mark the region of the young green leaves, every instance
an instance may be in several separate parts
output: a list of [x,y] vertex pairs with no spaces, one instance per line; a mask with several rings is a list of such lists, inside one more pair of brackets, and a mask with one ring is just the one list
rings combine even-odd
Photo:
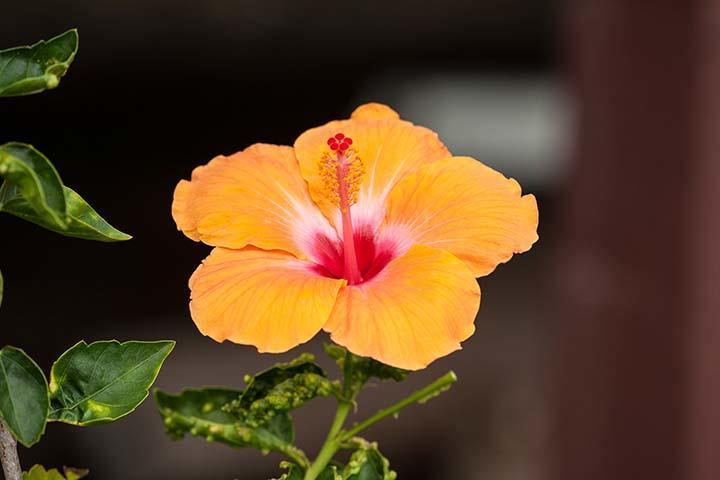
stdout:
[[217,441],[236,448],[250,447],[265,451],[282,452],[306,468],[308,463],[304,453],[292,445],[294,434],[290,411],[319,396],[327,396],[338,389],[326,376],[323,370],[315,364],[312,355],[304,354],[289,363],[281,363],[255,376],[246,378],[248,386],[244,391],[221,388],[208,388],[197,390],[187,390],[176,396],[156,390],[155,398],[168,435],[174,439],[181,439],[186,434],[203,437],[209,441]]
[[7,346],[0,350],[0,416],[5,422],[16,439],[28,448],[36,443],[44,432],[47,421],[60,421],[80,426],[110,422],[130,413],[147,397],[149,388],[154,381],[162,364],[174,347],[174,342],[168,341],[150,342],[134,342],[100,341],[89,345],[81,341],[62,355],[52,367],[50,387],[41,370],[29,356],[15,347]]
[[[244,390],[216,387],[186,390],[176,396],[156,390],[155,398],[167,435],[176,440],[182,439],[186,434],[203,438],[210,442],[219,442],[236,448],[251,447],[266,452],[273,451],[285,454],[293,462],[284,462],[280,465],[287,471],[278,480],[395,480],[397,476],[389,467],[389,462],[378,450],[377,445],[356,437],[360,432],[386,418],[392,417],[403,408],[415,403],[421,403],[446,390],[456,380],[452,371],[431,384],[348,429],[343,429],[346,416],[351,409],[359,392],[371,378],[400,381],[404,380],[409,372],[388,366],[369,358],[359,357],[336,345],[325,345],[325,352],[339,364],[344,377],[342,382],[329,380],[322,368],[316,364],[312,355],[304,354],[290,362],[278,364],[254,376],[245,376],[247,386]],[[333,394],[339,402],[338,413],[328,438],[315,461],[311,463],[304,452],[293,444],[294,433],[290,412],[315,398]],[[347,450],[351,452],[346,465],[332,460],[338,450]]]
[[41,41],[31,46],[21,46],[0,51],[0,97],[25,95],[37,93],[57,87],[60,79],[67,71],[74,58],[78,48],[78,35],[77,30],[73,29],[47,41]]

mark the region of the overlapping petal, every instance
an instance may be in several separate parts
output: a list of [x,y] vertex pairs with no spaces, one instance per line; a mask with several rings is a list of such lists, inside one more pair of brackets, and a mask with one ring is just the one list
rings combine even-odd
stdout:
[[190,308],[192,317],[201,332],[219,342],[229,340],[235,343],[253,345],[261,352],[283,352],[309,340],[323,327],[329,317],[338,294],[345,281],[320,276],[310,270],[310,264],[282,251],[268,251],[248,247],[241,250],[215,248],[190,278],[191,299]]
[[385,200],[393,185],[406,174],[424,164],[447,158],[449,152],[435,133],[430,130],[399,119],[398,114],[388,107],[380,104],[373,103],[358,107],[348,120],[333,121],[305,132],[295,142],[295,151],[303,177],[308,181],[312,197],[327,217],[339,226],[337,205],[329,201],[324,191],[324,185],[317,164],[328,148],[327,139],[340,132],[353,139],[352,145],[363,162],[366,171],[360,189],[357,204],[352,207],[354,217],[361,224],[369,223],[375,225],[381,220]]
[[231,248],[240,248],[251,245],[267,249],[281,249],[303,259],[304,246],[319,232],[331,238],[337,234],[313,203],[291,147],[262,144],[257,144],[230,156],[218,156],[209,163],[194,170],[190,181],[182,180],[176,187],[172,209],[173,216],[179,229],[192,239],[216,246]]
[[375,277],[366,283],[343,287],[325,329],[330,332],[334,341],[346,347],[355,354],[371,357],[389,365],[412,370],[423,368],[434,360],[460,348],[460,342],[468,338],[474,331],[474,320],[480,304],[480,289],[470,269],[460,260],[446,251],[417,244],[404,255],[393,260]]
[[508,179],[498,172],[469,157],[454,157],[420,167],[417,171],[406,175],[394,188],[388,197],[385,227],[412,244],[423,244],[447,250],[468,264],[476,277],[486,275],[495,269],[498,264],[508,261],[513,254],[527,251],[537,239],[538,213],[537,204],[533,195],[522,196],[519,184],[514,180]]

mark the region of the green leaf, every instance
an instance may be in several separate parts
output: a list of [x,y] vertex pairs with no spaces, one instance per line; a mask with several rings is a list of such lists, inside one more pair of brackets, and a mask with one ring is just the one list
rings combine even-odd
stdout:
[[247,377],[248,387],[239,398],[230,403],[225,409],[234,413],[251,427],[258,427],[264,424],[277,415],[300,407],[310,400],[320,396],[327,396],[331,393],[335,393],[338,387],[329,380],[323,370],[314,363],[314,357],[309,354],[304,354],[289,363],[281,363],[253,377]]
[[42,371],[37,365],[23,350],[10,346],[6,346],[0,350],[0,414],[10,430],[18,441],[28,448],[37,442],[44,432],[49,408],[47,381]]
[[289,415],[285,413],[274,417],[261,427],[250,427],[238,416],[224,407],[230,402],[238,398],[242,392],[238,390],[214,387],[199,389],[190,389],[175,395],[156,390],[155,399],[164,423],[165,431],[172,439],[179,440],[187,434],[204,438],[208,441],[216,441],[237,448],[251,447],[266,451],[277,451],[306,462],[304,453],[292,445],[294,435],[292,421]]
[[60,234],[71,237],[106,242],[112,242],[128,240],[132,237],[114,228],[108,223],[78,194],[67,186],[63,187],[67,210],[68,222],[66,228],[60,228],[38,215],[31,205],[21,194],[17,187],[6,183],[0,190],[0,210],[14,215]]
[[89,471],[85,469],[76,469],[67,467],[63,467],[64,475],[60,473],[57,469],[52,469],[48,471],[41,465],[35,465],[27,472],[23,472],[22,480],[78,480],[88,475]]
[[67,467],[63,467],[64,475],[60,473],[57,469],[53,469],[46,471],[44,467],[40,465],[35,465],[27,472],[23,472],[22,480],[78,480],[88,475],[89,471],[85,469],[76,469]]
[[359,442],[357,450],[352,454],[350,459],[343,471],[342,480],[396,480],[397,474],[389,468],[389,462],[379,451],[376,443],[370,443],[360,440],[356,440]]
[[[26,200],[37,216],[47,223],[58,229],[67,229],[67,210],[63,186],[57,171],[46,157],[30,145],[15,142],[11,142],[0,146],[0,173],[6,180],[2,187],[3,192],[12,186],[16,187],[19,194]],[[0,204],[0,210],[4,206]]]
[[272,367],[254,376],[246,376],[245,380],[248,385],[240,398],[240,406],[247,409],[253,402],[266,396],[269,391],[284,381],[293,377],[299,374],[308,373],[313,373],[324,376],[325,375],[322,369],[314,363],[314,355],[307,353],[303,353],[298,358],[286,363],[279,363]]
[[149,388],[155,380],[163,363],[174,347],[175,342],[171,341],[141,342],[133,341],[122,343],[112,340],[95,342],[91,344],[81,341],[63,354],[54,364],[51,371],[50,390],[51,408],[49,420],[58,421],[81,426],[111,422],[132,412],[147,397]]
[[[360,391],[367,381],[371,378],[376,378],[382,380],[404,381],[409,374],[409,371],[387,365],[370,358],[358,356],[353,354],[343,347],[335,344],[324,344],[325,353],[335,360],[340,369],[344,371],[352,393],[356,393]],[[346,360],[350,363],[346,366]]]
[[242,392],[238,390],[211,387],[202,389],[188,389],[177,395],[169,394],[159,390],[155,391],[154,397],[164,423],[166,433],[174,440],[181,440],[188,432],[194,436],[201,436],[210,441],[217,441],[235,447],[243,447],[247,446],[237,429],[238,419],[234,414],[223,411],[222,407],[228,403],[238,398]]
[[77,30],[73,29],[47,41],[41,41],[31,46],[21,46],[0,51],[0,97],[27,95],[41,92],[47,89],[52,89],[58,86],[60,78],[65,75],[76,54],[78,47],[78,35]]

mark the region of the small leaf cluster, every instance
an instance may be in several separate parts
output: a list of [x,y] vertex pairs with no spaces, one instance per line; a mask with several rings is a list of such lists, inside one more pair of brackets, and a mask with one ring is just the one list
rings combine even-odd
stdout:
[[[333,396],[343,405],[352,405],[357,394],[371,378],[400,381],[405,379],[408,372],[382,364],[374,360],[354,355],[338,345],[325,345],[326,353],[337,362],[344,377],[343,382],[331,380],[310,354],[303,354],[290,362],[278,364],[253,376],[247,374],[244,389],[213,387],[185,390],[178,394],[170,394],[159,390],[155,390],[155,398],[166,432],[171,439],[179,440],[188,435],[202,438],[209,442],[218,442],[234,448],[255,448],[265,453],[278,451],[292,461],[280,464],[285,471],[280,480],[303,480],[311,464],[305,452],[294,445],[294,429],[291,413],[315,398]],[[396,475],[389,467],[389,462],[379,451],[377,445],[358,438],[350,438],[337,447],[351,452],[345,465],[334,460],[323,466],[317,480],[394,480]]]
[[27,448],[37,443],[43,434],[48,421],[56,421],[79,426],[84,426],[111,422],[131,413],[148,395],[148,391],[158,374],[162,364],[174,347],[174,341],[145,342],[133,341],[122,343],[112,340],[87,344],[83,340],[65,352],[52,366],[49,385],[42,370],[23,350],[10,346],[0,348],[0,415],[16,439]]

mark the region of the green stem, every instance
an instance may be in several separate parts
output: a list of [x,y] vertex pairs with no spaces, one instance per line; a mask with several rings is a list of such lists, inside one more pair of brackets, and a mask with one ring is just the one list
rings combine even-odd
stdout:
[[357,434],[387,417],[395,414],[407,406],[416,403],[423,403],[433,397],[447,390],[458,379],[452,370],[431,384],[422,389],[415,392],[409,396],[389,407],[379,411],[374,415],[362,422],[356,425],[351,429],[340,436],[339,440],[339,444],[346,442]]
[[304,480],[315,480],[322,472],[340,447],[339,434],[350,411],[353,403],[346,401],[341,401],[338,406],[335,417],[327,437],[317,457],[305,474]]

